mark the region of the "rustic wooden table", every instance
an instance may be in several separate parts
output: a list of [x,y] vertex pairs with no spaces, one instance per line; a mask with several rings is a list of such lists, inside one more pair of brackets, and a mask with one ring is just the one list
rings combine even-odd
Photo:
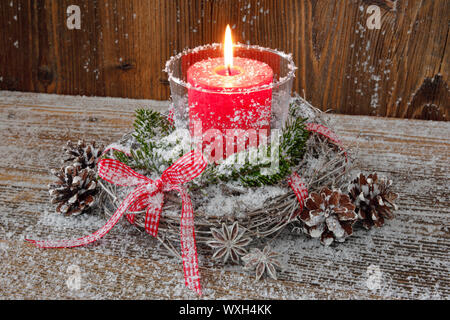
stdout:
[[[75,249],[43,250],[35,248],[24,242],[24,238],[72,238],[93,232],[103,224],[106,219],[96,216],[86,216],[78,218],[64,218],[56,215],[48,202],[47,185],[52,179],[48,169],[60,166],[62,145],[68,140],[93,139],[106,144],[116,140],[131,127],[135,108],[140,107],[164,108],[166,104],[153,101],[74,97],[0,91],[0,151],[0,299],[110,299],[136,299],[197,298],[184,288],[181,263],[163,250],[156,241],[123,221],[105,238],[92,245]],[[355,116],[332,115],[336,130],[347,144],[360,143],[360,166],[365,171],[376,170],[393,178],[396,188],[400,195],[398,217],[382,229],[368,232],[361,230],[343,244],[326,249],[315,241],[286,232],[274,245],[284,254],[286,266],[278,281],[268,280],[254,283],[254,277],[235,267],[221,268],[200,255],[201,274],[205,298],[263,299],[344,298],[387,298],[392,299],[429,298],[450,299],[449,247],[450,205],[449,189],[450,167],[450,123],[403,120]],[[69,289],[68,285],[80,271],[80,289]]]

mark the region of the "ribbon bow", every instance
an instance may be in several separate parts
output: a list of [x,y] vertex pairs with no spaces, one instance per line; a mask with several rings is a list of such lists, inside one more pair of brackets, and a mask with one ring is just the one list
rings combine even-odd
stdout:
[[[113,184],[121,186],[136,187],[124,200],[113,215],[103,227],[91,235],[74,240],[44,241],[27,240],[42,248],[63,248],[83,246],[98,240],[109,232],[126,212],[137,212],[146,209],[145,226],[146,231],[153,236],[157,236],[160,217],[164,200],[164,193],[174,190],[178,192],[182,200],[180,230],[182,257],[185,281],[186,286],[201,295],[200,277],[198,267],[198,260],[195,236],[192,202],[187,192],[182,185],[192,180],[201,174],[206,167],[207,163],[200,152],[192,151],[182,157],[164,172],[160,178],[155,181],[138,173],[119,161],[110,159],[102,159],[98,164],[98,172],[100,177]],[[134,223],[135,214],[126,214],[129,222]]]

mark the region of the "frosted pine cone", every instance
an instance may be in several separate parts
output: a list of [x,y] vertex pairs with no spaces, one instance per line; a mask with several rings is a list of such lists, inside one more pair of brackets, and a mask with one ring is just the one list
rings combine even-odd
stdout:
[[355,207],[351,202],[349,196],[341,193],[338,189],[333,191],[325,187],[318,193],[312,192],[307,199],[305,205],[305,209],[300,215],[300,219],[304,224],[304,231],[314,238],[321,238],[321,242],[327,246],[331,244],[334,240],[342,242],[353,233],[353,226],[359,216],[354,212]]
[[97,147],[95,141],[91,144],[86,143],[84,140],[79,140],[77,144],[73,144],[70,140],[67,144],[68,145],[63,148],[67,156],[64,160],[65,163],[70,162],[75,165],[79,164],[83,170],[85,168],[95,169],[97,161],[103,152],[103,146]]
[[397,210],[397,207],[394,202],[398,197],[397,193],[391,192],[392,180],[389,180],[385,177],[378,178],[376,173],[370,175],[366,178],[364,174],[361,173],[349,186],[349,195],[356,206],[356,210],[365,228],[369,229],[373,226],[379,227],[383,226],[385,219],[391,219],[394,217],[393,210]]
[[53,204],[58,204],[56,208],[57,213],[68,215],[79,215],[89,210],[93,206],[97,192],[96,174],[94,170],[87,168],[82,169],[80,165],[73,165],[57,170],[52,170],[52,173],[59,179],[54,183],[49,185],[49,191]]

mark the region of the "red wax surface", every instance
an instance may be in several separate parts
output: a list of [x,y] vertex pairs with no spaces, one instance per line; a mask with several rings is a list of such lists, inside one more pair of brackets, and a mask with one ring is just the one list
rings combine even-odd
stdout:
[[[219,129],[224,135],[227,129],[241,129],[245,130],[252,129],[266,129],[268,133],[270,129],[272,93],[272,88],[254,91],[251,90],[262,86],[273,84],[273,69],[265,63],[255,60],[245,58],[235,57],[233,66],[231,70],[224,68],[224,58],[205,59],[196,63],[189,68],[187,74],[187,81],[195,88],[190,88],[188,93],[191,134],[194,134],[193,127],[194,121],[201,121],[203,134],[210,129]],[[201,91],[201,89],[208,90],[208,92]]]

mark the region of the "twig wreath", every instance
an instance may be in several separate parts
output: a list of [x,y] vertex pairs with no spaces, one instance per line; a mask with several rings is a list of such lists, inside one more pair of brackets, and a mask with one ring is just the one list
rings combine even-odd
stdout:
[[236,161],[238,157],[249,158],[252,152],[273,151],[274,145],[268,144],[233,155],[221,162],[206,162],[202,154],[194,150],[184,154],[191,144],[190,137],[173,126],[169,115],[145,109],[137,110],[133,131],[106,149],[81,141],[76,145],[69,142],[64,151],[68,156],[65,160],[66,166],[54,172],[58,179],[50,188],[52,202],[57,204],[57,212],[69,215],[78,215],[99,207],[109,220],[105,226],[93,234],[76,240],[44,241],[28,240],[42,248],[55,248],[81,246],[95,241],[102,237],[125,215],[130,223],[157,238],[169,252],[183,260],[186,285],[201,295],[196,245],[205,253],[221,263],[243,263],[245,270],[256,270],[256,279],[260,279],[264,273],[275,279],[280,268],[279,254],[270,248],[267,241],[275,238],[289,225],[313,238],[318,238],[325,245],[343,241],[353,233],[353,225],[360,224],[366,228],[381,227],[387,219],[392,219],[397,196],[392,190],[392,181],[374,174],[351,177],[352,162],[351,150],[344,148],[338,137],[333,133],[322,112],[297,96],[292,99],[288,120],[282,131],[277,152],[280,170],[270,174],[260,173],[269,164],[263,161],[255,164]]

